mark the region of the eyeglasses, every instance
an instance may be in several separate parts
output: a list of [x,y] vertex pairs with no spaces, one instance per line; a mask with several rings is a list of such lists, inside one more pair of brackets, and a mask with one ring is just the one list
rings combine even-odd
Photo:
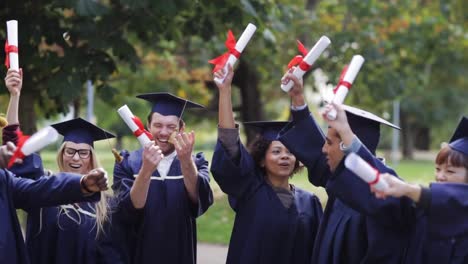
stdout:
[[66,147],[64,150],[64,154],[69,157],[74,157],[77,152],[78,154],[81,159],[85,159],[90,157],[91,151],[90,149],[77,149]]

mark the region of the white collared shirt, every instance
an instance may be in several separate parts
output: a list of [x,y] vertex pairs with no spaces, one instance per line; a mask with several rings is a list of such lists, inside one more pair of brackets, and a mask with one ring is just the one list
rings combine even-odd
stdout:
[[173,161],[176,156],[176,152],[175,149],[172,153],[164,157],[160,162],[157,167],[157,169],[161,177],[163,177],[167,176],[168,173],[171,165]]

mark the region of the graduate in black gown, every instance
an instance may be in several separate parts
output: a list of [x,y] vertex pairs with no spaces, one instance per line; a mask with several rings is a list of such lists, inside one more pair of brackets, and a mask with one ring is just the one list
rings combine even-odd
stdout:
[[[229,246],[229,250],[226,263],[264,264],[269,263],[309,263],[318,227],[322,213],[322,208],[319,200],[315,195],[290,184],[289,180],[298,169],[299,163],[293,154],[282,144],[276,140],[278,133],[289,122],[250,122],[245,124],[257,127],[260,131],[260,135],[252,145],[250,153],[245,148],[239,138],[239,130],[234,120],[231,98],[231,85],[233,74],[231,67],[223,84],[217,84],[219,91],[219,117],[218,140],[213,157],[211,169],[214,178],[222,189],[228,196],[230,204],[236,215]],[[222,69],[214,74],[219,77],[224,73]]]
[[[97,251],[96,242],[97,237],[103,232],[103,224],[107,220],[108,202],[109,196],[106,192],[102,192],[100,201],[74,203],[59,206],[38,208],[36,207],[26,208],[28,215],[26,238],[26,243],[32,264],[77,263],[101,263],[101,257]],[[112,134],[80,118],[70,120],[52,125],[64,138],[61,146],[57,153],[57,161],[60,172],[69,172],[83,174],[96,170],[101,170],[94,147],[95,141],[113,138]]]
[[61,173],[57,174],[53,177],[42,177],[35,181],[25,178],[17,177],[7,170],[4,169],[15,146],[9,143],[7,147],[14,146],[8,151],[6,151],[7,146],[0,147],[0,213],[1,217],[0,226],[0,256],[1,263],[16,264],[26,264],[30,263],[24,242],[16,213],[16,209],[35,208],[84,201],[94,201],[99,199],[99,194],[92,194],[96,192],[107,189],[107,181],[104,176],[105,172],[101,171],[96,171],[82,176],[71,173]]
[[[187,264],[196,263],[196,247],[197,243],[196,228],[196,218],[202,215],[213,202],[212,191],[209,182],[208,162],[202,152],[192,155],[196,136],[193,131],[188,133],[184,132],[185,124],[181,118],[185,109],[203,107],[200,105],[168,93],[153,93],[136,96],[152,103],[152,109],[148,118],[147,126],[154,140],[142,148],[131,152],[125,151],[121,153],[124,161],[115,163],[113,188],[119,200],[117,212],[119,221],[129,228],[131,233],[136,229],[137,237],[134,243],[128,243],[129,248],[125,253],[135,263]],[[118,226],[116,237],[132,237],[132,234],[123,234],[122,229]],[[106,248],[110,250],[112,246],[107,243]],[[115,244],[115,249],[122,245]]]
[[382,178],[389,184],[389,188],[381,191],[374,190],[378,198],[386,198],[390,196],[399,198],[404,197],[410,198],[415,204],[414,210],[419,211],[419,218],[414,219],[414,225],[419,231],[408,253],[411,258],[407,263],[449,263],[454,264],[468,263],[468,161],[468,117],[463,117],[448,145],[443,146],[435,160],[436,181],[426,188],[416,184],[407,183],[383,173]]
[[[383,214],[370,214],[353,201],[371,196],[367,183],[356,181],[357,186],[352,186],[341,183],[346,172],[343,162],[346,154],[352,152],[365,153],[366,160],[382,171],[395,174],[392,170],[384,165],[375,155],[379,140],[381,123],[397,128],[394,125],[368,112],[356,108],[348,107],[346,112],[353,135],[350,142],[346,142],[341,138],[337,128],[330,124],[326,137],[311,115],[304,98],[302,86],[295,85],[291,91],[293,124],[283,129],[279,139],[308,168],[309,181],[314,185],[324,187],[328,195],[328,200],[315,243],[311,263],[400,263],[404,257],[407,243],[409,239],[407,234],[393,224],[395,220],[402,222],[406,218],[399,214],[405,211],[405,206],[394,200],[386,201],[378,205],[399,212],[395,215]],[[282,79],[285,81],[297,79],[290,72]],[[388,211],[374,210],[381,213]],[[385,222],[384,228],[380,220]]]

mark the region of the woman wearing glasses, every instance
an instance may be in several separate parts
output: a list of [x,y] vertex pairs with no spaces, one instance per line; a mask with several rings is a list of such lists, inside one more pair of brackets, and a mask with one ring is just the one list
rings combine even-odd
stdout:
[[[108,217],[108,205],[109,195],[102,191],[100,202],[86,202],[29,210],[26,240],[29,256],[32,264],[77,263],[101,263],[96,244],[96,238],[102,234],[103,226]],[[64,136],[64,141],[57,154],[57,161],[60,172],[68,172],[82,174],[88,173],[100,167],[94,151],[94,141],[111,138],[115,136],[80,118],[52,125],[58,132]]]

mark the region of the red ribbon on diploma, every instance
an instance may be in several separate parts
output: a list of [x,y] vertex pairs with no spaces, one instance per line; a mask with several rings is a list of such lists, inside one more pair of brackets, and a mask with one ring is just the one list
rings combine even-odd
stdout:
[[311,69],[312,65],[307,64],[304,60],[304,55],[305,57],[308,53],[308,51],[302,43],[298,40],[297,39],[298,49],[303,55],[298,55],[293,58],[288,64],[288,69],[290,69],[294,66],[299,65],[299,68],[306,72]]
[[352,86],[352,84],[348,82],[343,80],[348,68],[348,64],[347,66],[346,64],[342,71],[340,76],[339,81],[337,85],[334,89],[333,92],[336,93],[339,87],[342,85],[348,88],[348,90],[350,90]]
[[134,137],[138,137],[143,134],[146,134],[150,140],[153,140],[153,138],[150,132],[144,129],[144,126],[140,119],[137,117],[136,116],[132,117],[132,119],[137,126],[138,128],[137,130],[132,133],[136,136]]
[[228,50],[227,52],[213,59],[208,61],[210,63],[215,65],[213,72],[215,72],[223,68],[225,65],[228,59],[231,54],[235,56],[238,60],[240,57],[241,53],[236,50],[235,48],[236,44],[236,40],[231,30],[230,31],[229,29],[227,38],[225,42],[225,45]]
[[375,171],[376,175],[376,178],[372,181],[368,183],[370,186],[374,185],[378,183],[380,179],[380,173],[376,168],[372,167]]
[[6,41],[5,44],[5,51],[6,55],[5,60],[5,66],[8,68],[10,68],[9,53],[18,53],[18,47],[11,45],[8,44],[8,41]]
[[23,152],[22,153],[22,148],[24,144],[29,138],[31,136],[23,135],[22,131],[18,128],[16,131],[16,133],[18,137],[17,149],[15,151],[13,155],[10,159],[8,164],[8,168],[9,168],[14,165],[15,160],[18,159],[24,159],[25,156]]

